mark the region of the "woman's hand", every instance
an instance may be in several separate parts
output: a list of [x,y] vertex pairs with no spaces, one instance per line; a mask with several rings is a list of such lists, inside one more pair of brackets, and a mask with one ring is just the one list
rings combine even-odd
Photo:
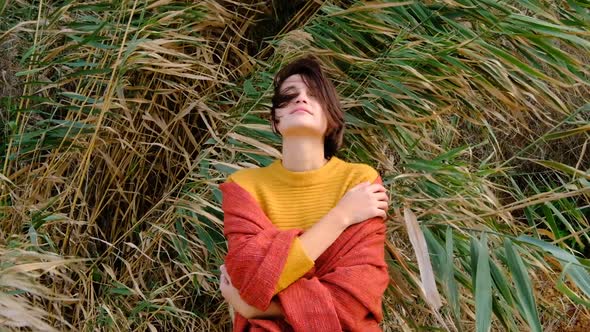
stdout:
[[334,209],[337,209],[339,213],[346,217],[346,227],[363,221],[367,219],[379,216],[385,219],[387,217],[386,213],[388,206],[388,196],[386,193],[386,189],[380,184],[372,184],[367,181],[359,184],[350,189],[340,200]]
[[252,319],[256,317],[261,314],[261,311],[245,302],[240,296],[238,289],[234,287],[228,274],[225,268],[225,265],[221,265],[220,268],[221,272],[220,283],[220,289],[223,296],[226,301],[230,305],[241,315],[247,319]]
[[234,287],[223,263],[220,267],[221,272],[220,287],[224,299],[241,315],[247,319],[257,319],[255,318],[265,319],[281,318],[285,315],[282,310],[282,306],[276,301],[272,300],[268,309],[264,312],[249,304],[242,299],[237,288]]

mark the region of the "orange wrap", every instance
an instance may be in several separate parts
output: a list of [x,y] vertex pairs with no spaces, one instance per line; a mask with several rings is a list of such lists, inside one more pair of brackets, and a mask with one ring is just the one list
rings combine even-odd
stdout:
[[[348,227],[337,239],[315,262],[315,266],[302,277],[275,295],[283,308],[286,319],[247,319],[236,312],[233,331],[312,331],[316,332],[331,331],[382,331],[378,324],[382,319],[382,297],[389,281],[387,266],[384,257],[385,225],[382,217],[375,217]],[[222,183],[219,187],[223,195],[222,206],[224,213],[224,234],[228,242],[228,253],[225,259],[225,266],[234,286],[238,289],[243,300],[263,311],[269,307],[276,286],[286,261],[290,247],[295,237],[303,233],[303,229],[278,230],[271,222],[251,195],[235,182]],[[378,176],[374,183],[382,183]]]

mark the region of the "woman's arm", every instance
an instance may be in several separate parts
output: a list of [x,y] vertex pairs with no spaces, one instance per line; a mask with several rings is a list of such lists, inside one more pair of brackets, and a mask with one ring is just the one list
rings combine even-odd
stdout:
[[264,319],[283,318],[285,317],[283,312],[282,307],[277,299],[276,298],[272,300],[270,305],[266,311],[261,311],[252,306],[256,311],[253,314],[251,318],[258,319]]
[[306,253],[314,262],[342,233],[347,228],[348,222],[348,216],[341,212],[341,210],[337,208],[333,208],[321,219],[311,227],[298,237],[299,238]]
[[386,217],[387,206],[388,208],[386,189],[382,186],[380,175],[373,183],[366,181],[358,184],[346,192],[335,207],[323,218],[309,229],[299,236],[300,241],[309,257],[315,261],[351,224],[355,224],[376,216]]
[[[299,236],[302,249],[306,252],[309,257],[315,261],[329,247],[333,244],[336,240],[352,223],[356,223],[355,218],[358,219],[360,214],[361,219],[367,216],[374,216],[376,210],[371,210],[371,207],[385,210],[380,212],[384,215],[387,207],[387,198],[385,194],[380,192],[386,189],[382,187],[380,176],[373,182],[381,186],[371,188],[366,186],[365,183],[360,184],[347,193],[348,197],[344,197],[340,203],[345,203],[335,207],[325,216],[304,233]],[[264,313],[272,317],[285,317],[284,312],[278,302],[270,312]],[[371,193],[377,193],[373,197],[369,197]],[[356,212],[354,217],[349,210]]]
[[[273,298],[277,293],[277,284],[284,269],[276,267],[285,265],[293,239],[297,239],[299,250],[310,256],[306,258],[309,262],[318,258],[335,242],[344,231],[347,222],[354,223],[346,217],[348,213],[341,212],[360,204],[365,208],[368,204],[361,204],[357,198],[353,204],[343,204],[342,209],[337,209],[326,214],[316,225],[304,232],[296,229],[288,230],[279,230],[272,226],[271,222],[251,195],[237,184],[231,183],[225,183],[220,185],[223,196],[222,208],[224,212],[224,234],[228,242],[228,250],[226,261],[229,273],[236,273],[235,286],[240,289],[240,296],[249,304],[267,312]],[[282,288],[287,287],[307,272],[303,270],[303,274],[282,279]],[[358,211],[355,207],[351,214],[358,220]]]
[[326,263],[322,273],[309,277],[302,277],[277,295],[281,304],[284,317],[295,330],[316,331],[339,331],[343,330],[358,331],[381,331],[378,326],[383,317],[382,308],[382,297],[389,282],[388,268],[384,256],[385,252],[384,247],[386,228],[382,218],[372,218],[364,223],[350,226],[344,234],[342,241],[337,241],[339,247],[335,251],[330,250],[331,256]]
[[228,275],[224,265],[221,265],[220,288],[223,297],[233,309],[239,313],[244,317],[248,319],[260,319],[283,318],[284,316],[281,305],[276,297],[272,299],[268,308],[264,312],[250,305],[241,298],[238,290],[233,285],[231,281],[231,277]]
[[[297,291],[293,291],[291,285],[285,289],[286,293],[275,296],[266,311],[262,311],[252,306],[247,311],[248,319],[262,319],[287,318],[286,312],[277,297],[283,296],[283,300],[297,298],[296,302],[307,301],[312,297],[316,297],[318,308],[312,309],[314,312],[324,306],[337,316],[324,318],[338,321],[343,326],[349,328],[357,322],[372,325],[374,319],[381,320],[380,306],[381,298],[389,280],[383,249],[385,238],[385,226],[381,218],[373,218],[362,227],[356,226],[355,234],[363,240],[353,240],[356,250],[347,250],[347,254],[340,259],[344,261],[349,261],[354,263],[343,263],[339,270],[334,269],[320,277],[301,278],[292,285],[304,283],[306,286],[296,286]],[[289,314],[292,318],[305,316],[300,308],[294,307],[287,301]],[[361,288],[359,282],[364,285]]]
[[[315,261],[338,237],[347,228],[347,217],[341,213],[341,210],[334,208],[304,233],[299,236],[303,249],[310,258]],[[284,318],[282,307],[276,297],[274,297],[266,311],[259,310],[256,307],[245,304],[247,306],[237,311],[241,314],[249,319],[263,319]]]
[[330,330],[352,330],[356,328],[365,331],[381,331],[377,327],[382,318],[381,305],[381,298],[389,280],[383,249],[385,237],[385,225],[381,222],[376,222],[374,218],[362,227],[355,230],[353,237],[358,237],[346,243],[354,243],[355,250],[347,250],[347,254],[341,257],[342,262],[339,269],[333,268],[326,274],[309,278],[301,278],[294,284],[286,289],[284,293],[278,294],[286,307],[275,296],[266,311],[259,310],[252,306],[248,306],[237,308],[243,316],[249,319],[273,319],[277,318],[290,319],[290,323],[302,330],[312,327],[305,324],[322,324]]

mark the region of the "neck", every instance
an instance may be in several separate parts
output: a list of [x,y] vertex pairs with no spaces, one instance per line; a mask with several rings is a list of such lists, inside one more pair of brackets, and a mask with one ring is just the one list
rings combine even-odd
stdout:
[[289,136],[283,138],[282,151],[282,164],[285,169],[296,172],[308,171],[320,168],[328,161],[324,157],[324,145],[323,138],[308,136]]

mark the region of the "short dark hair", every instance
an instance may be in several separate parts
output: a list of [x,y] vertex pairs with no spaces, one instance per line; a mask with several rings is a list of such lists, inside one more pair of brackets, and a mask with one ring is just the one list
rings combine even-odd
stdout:
[[326,76],[322,70],[318,59],[312,55],[308,55],[297,59],[291,62],[284,67],[275,75],[273,83],[274,87],[274,94],[272,98],[271,116],[272,130],[275,134],[281,136],[276,127],[278,121],[276,117],[276,109],[282,107],[294,97],[292,94],[282,94],[280,88],[283,82],[289,77],[293,75],[300,74],[303,80],[309,89],[313,89],[326,115],[327,122],[327,126],[324,138],[324,158],[329,159],[334,155],[342,145],[345,125],[343,113],[336,89],[332,83]]

